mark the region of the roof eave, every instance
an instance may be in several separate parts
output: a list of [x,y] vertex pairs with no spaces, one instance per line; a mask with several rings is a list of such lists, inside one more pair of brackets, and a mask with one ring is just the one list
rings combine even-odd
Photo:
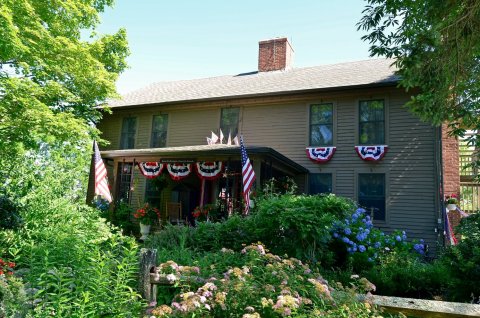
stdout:
[[[125,109],[146,107],[156,105],[162,105],[167,104],[171,105],[178,104],[183,104],[189,102],[195,102],[193,103],[224,100],[229,100],[241,98],[272,97],[270,96],[298,95],[308,93],[342,91],[359,89],[385,87],[393,87],[398,85],[399,79],[393,81],[364,84],[343,86],[318,88],[299,90],[283,91],[263,93],[249,94],[234,95],[214,97],[194,99],[188,99],[172,101],[158,102],[153,102],[149,103],[128,105],[112,106],[109,105],[108,108],[113,111],[115,109]],[[101,105],[99,108],[103,108]]]

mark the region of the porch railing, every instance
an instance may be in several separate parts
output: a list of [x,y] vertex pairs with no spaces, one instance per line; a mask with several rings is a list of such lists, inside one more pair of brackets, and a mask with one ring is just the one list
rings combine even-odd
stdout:
[[461,182],[460,188],[461,196],[460,207],[464,212],[469,213],[476,212],[480,210],[480,184],[473,182]]
[[466,138],[472,137],[473,133],[465,135],[465,139],[460,140],[459,156],[460,170],[460,191],[461,199],[460,208],[467,213],[475,212],[480,210],[480,183],[476,182],[475,177],[479,175],[478,167],[472,167],[472,163],[477,160],[478,152],[474,145],[467,143]]

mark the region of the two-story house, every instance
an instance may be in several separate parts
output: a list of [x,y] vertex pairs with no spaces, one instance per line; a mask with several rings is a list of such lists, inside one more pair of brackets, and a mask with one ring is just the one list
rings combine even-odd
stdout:
[[[147,201],[164,208],[166,201],[182,201],[184,217],[189,215],[195,206],[224,198],[241,199],[240,147],[226,140],[242,134],[257,177],[257,187],[271,177],[292,176],[304,193],[332,193],[354,199],[372,213],[375,225],[383,230],[406,229],[412,238],[423,238],[430,244],[441,242],[444,193],[459,193],[458,156],[458,142],[447,136],[445,129],[422,122],[404,107],[411,96],[397,85],[399,80],[390,60],[378,59],[302,68],[292,68],[293,51],[286,37],[259,42],[258,71],[210,78],[156,83],[128,94],[109,104],[113,113],[106,114],[98,125],[109,145],[101,150],[102,157],[106,160],[114,198],[127,200],[135,207]],[[221,130],[224,135],[223,143],[207,144],[207,137],[212,138],[212,131],[218,136]],[[144,177],[159,174],[163,180],[162,186],[157,188],[158,180]]]

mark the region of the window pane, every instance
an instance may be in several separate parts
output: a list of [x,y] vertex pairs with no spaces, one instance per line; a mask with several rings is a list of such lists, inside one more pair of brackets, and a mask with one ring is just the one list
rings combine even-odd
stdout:
[[123,120],[122,127],[122,131],[120,144],[120,148],[123,149],[129,149],[134,148],[135,143],[136,125],[136,118],[134,117],[130,117],[128,118],[124,118]]
[[145,201],[146,202],[150,203],[151,205],[155,207],[160,208],[160,205],[161,191],[155,184],[154,179],[151,179],[147,178],[146,180]]
[[385,174],[359,174],[358,179],[358,187],[359,191],[358,200],[359,205],[365,208],[369,214],[373,214],[374,219],[379,220],[385,220]]
[[155,148],[164,147],[166,146],[167,131],[168,125],[168,115],[164,114],[165,115],[159,115],[153,116],[152,129],[151,143],[151,147]]
[[129,198],[131,183],[132,171],[132,167],[133,167],[132,163],[119,163],[118,166],[118,174],[119,186],[117,199],[120,200],[124,200],[122,201],[128,202]]
[[383,144],[385,141],[385,137],[384,100],[372,100],[370,101],[361,101],[359,107],[359,144]]
[[319,105],[311,105],[311,114],[310,116],[311,124],[331,124],[333,120],[333,104],[323,104]]
[[333,192],[332,181],[332,174],[330,173],[318,173],[314,174],[310,174],[309,177],[309,192],[310,194],[331,193]]
[[220,128],[224,134],[224,135],[228,136],[229,133],[231,133],[232,137],[236,136],[238,133],[239,111],[241,110],[238,108],[223,108],[221,111],[221,117]]
[[333,144],[333,104],[318,104],[310,106],[310,138],[309,142],[310,146],[328,146]]
[[333,144],[333,129],[332,125],[312,125],[311,128],[310,145],[313,146],[329,145]]

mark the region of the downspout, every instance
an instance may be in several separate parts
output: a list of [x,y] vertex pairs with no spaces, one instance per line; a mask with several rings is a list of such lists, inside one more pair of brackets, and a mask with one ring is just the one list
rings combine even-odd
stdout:
[[436,231],[437,233],[437,241],[438,245],[443,247],[445,245],[444,232],[444,226],[445,222],[443,210],[445,209],[444,202],[444,190],[443,159],[443,154],[442,131],[442,127],[441,125],[436,129],[437,141],[437,149],[435,159],[437,171],[436,176],[436,183],[439,191],[437,195],[438,210]]

